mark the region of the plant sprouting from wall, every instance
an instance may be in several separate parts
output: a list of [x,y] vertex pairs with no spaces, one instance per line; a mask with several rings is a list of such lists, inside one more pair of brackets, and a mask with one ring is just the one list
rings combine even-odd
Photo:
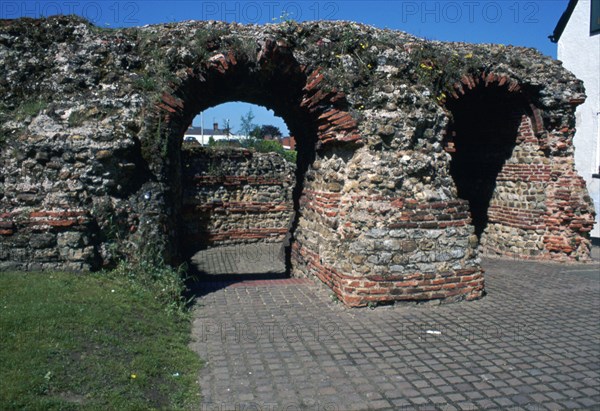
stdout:
[[[39,98],[34,99],[25,99],[17,106],[10,106],[5,103],[0,103],[0,146],[3,145],[16,136],[26,127],[26,123],[46,109],[49,101]],[[12,127],[7,124],[12,121],[21,124]]]
[[22,121],[26,119],[37,115],[47,107],[48,103],[45,99],[31,99],[23,102],[17,109],[13,116],[14,119],[18,121]]
[[434,94],[439,102],[443,103],[446,97],[446,93],[453,92],[453,86],[456,82],[460,81],[463,75],[477,73],[485,69],[485,65],[476,51],[463,52],[443,49],[435,47],[429,44],[422,43],[411,49],[410,50],[413,74],[416,81],[427,86]]
[[163,159],[167,157],[168,153],[168,146],[169,141],[165,134],[166,134],[162,120],[162,116],[159,116],[154,136],[154,144]]
[[145,65],[137,70],[137,76],[134,81],[134,85],[139,89],[146,91],[153,91],[158,92],[166,87],[171,82],[175,83],[179,80],[175,74],[177,61],[169,58],[166,54],[165,48],[157,47],[156,38],[153,32],[146,30],[139,30],[137,35],[138,46],[141,52],[145,57]]
[[327,66],[327,62],[331,62],[333,57],[333,64],[330,63],[331,69],[325,72],[326,82],[330,89],[341,87],[342,90],[350,90],[355,87],[368,84],[377,66],[377,56],[372,50],[372,46],[367,40],[363,40],[358,29],[350,25],[342,28],[341,31],[332,33],[331,38],[323,39],[318,39],[316,42],[320,55],[320,59],[323,61],[322,65]]
[[240,37],[235,37],[227,38],[225,45],[228,50],[234,50],[236,57],[239,61],[241,59],[251,61],[255,61],[259,48],[255,39],[254,38]]
[[145,127],[144,136],[141,140],[142,146],[142,157],[148,162],[154,164],[164,164],[169,151],[169,146],[168,131],[160,113]]
[[222,29],[210,29],[200,28],[195,33],[193,41],[194,50],[198,56],[199,60],[205,60],[209,57],[210,53],[220,49],[223,37],[227,34],[227,31]]

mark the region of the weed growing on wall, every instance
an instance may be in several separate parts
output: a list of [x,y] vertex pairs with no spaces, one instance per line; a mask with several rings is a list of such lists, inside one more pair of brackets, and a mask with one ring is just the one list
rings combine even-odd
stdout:
[[142,142],[142,154],[143,158],[156,164],[161,164],[166,158],[168,154],[169,146],[168,132],[161,116],[157,116],[154,120],[153,118],[154,124],[149,124]]
[[34,116],[38,114],[47,107],[48,103],[46,100],[40,99],[32,99],[24,102],[19,106],[15,115],[15,119],[21,121]]
[[198,59],[202,61],[207,59],[212,51],[218,50],[221,47],[222,39],[227,33],[227,31],[222,29],[198,29],[195,34],[192,44],[193,44],[193,50],[196,54]]
[[148,73],[145,73],[139,77],[135,80],[135,86],[140,89],[144,91],[156,91],[157,89],[157,83],[155,79]]
[[254,38],[236,37],[230,38],[232,39],[227,39],[227,43],[226,45],[228,50],[233,50],[238,60],[242,59],[246,59],[249,61],[255,61],[259,48],[258,44]]
[[177,69],[174,65],[174,60],[169,58],[162,49],[156,48],[156,42],[155,33],[148,30],[140,30],[137,35],[138,46],[145,57],[145,64],[136,69],[136,75],[133,85],[142,91],[151,92],[148,99],[152,102],[158,101],[160,92],[166,88],[171,83],[178,83],[179,80],[176,74]]
[[471,52],[459,54],[458,52],[445,50],[423,43],[411,50],[412,71],[416,81],[427,86],[434,94],[439,102],[443,103],[446,97],[446,93],[453,91],[453,85],[461,79],[463,75],[476,73],[484,69],[484,64],[477,52]]
[[362,40],[362,36],[359,34],[358,29],[351,25],[343,27],[340,31],[332,32],[331,38],[317,40],[317,44],[319,48],[322,59],[326,61],[332,61],[331,69],[325,72],[326,80],[325,90],[328,91],[336,87],[340,87],[344,92],[358,86],[368,84],[376,68],[377,64],[376,52],[372,51],[372,45],[366,40]]
[[[26,125],[25,122],[30,121],[32,117],[36,116],[48,106],[48,101],[44,99],[35,98],[37,99],[27,99],[22,102],[16,107],[9,107],[4,103],[0,103],[0,146],[4,145],[11,137],[20,133]],[[20,126],[11,130],[3,127],[9,119],[11,119],[21,123]]]

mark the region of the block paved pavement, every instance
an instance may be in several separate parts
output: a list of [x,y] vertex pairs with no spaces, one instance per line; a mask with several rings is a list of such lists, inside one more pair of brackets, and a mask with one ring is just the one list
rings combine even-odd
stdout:
[[[600,262],[595,248],[595,263],[584,265],[541,263],[499,259],[483,259],[488,295],[480,301],[438,305],[404,305],[350,310],[331,298],[329,289],[310,280],[281,278],[281,255],[276,247],[247,246],[207,250],[195,257],[204,275],[200,282],[194,315],[192,348],[207,362],[198,375],[203,398],[200,410],[533,410],[600,409]],[[274,264],[266,277],[255,276],[270,261]],[[247,275],[226,276],[242,272]]]

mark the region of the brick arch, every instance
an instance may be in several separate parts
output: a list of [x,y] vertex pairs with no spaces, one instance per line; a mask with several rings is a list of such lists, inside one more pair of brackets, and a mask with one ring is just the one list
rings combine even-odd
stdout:
[[[283,118],[297,141],[298,157],[295,186],[293,196],[293,206],[297,216],[301,216],[301,198],[305,191],[305,176],[318,152],[323,152],[341,146],[351,150],[364,144],[357,127],[357,122],[348,111],[349,105],[344,94],[336,89],[324,87],[324,76],[321,68],[302,65],[296,61],[287,45],[281,40],[266,39],[257,43],[256,55],[248,55],[238,49],[215,54],[201,67],[191,67],[186,70],[186,77],[180,86],[171,91],[163,93],[148,121],[160,125],[165,141],[161,144],[167,147],[169,160],[162,174],[167,184],[181,180],[179,175],[181,168],[180,148],[183,134],[193,119],[199,112],[216,105],[231,101],[243,101],[267,107]],[[181,226],[177,221],[181,205],[181,187],[172,187],[174,216],[169,221],[173,227]],[[182,249],[178,245],[179,235],[177,230],[171,230],[171,242],[175,250]],[[299,225],[296,217],[290,230],[293,235]],[[291,248],[286,255],[291,264]],[[175,257],[181,259],[181,254]]]
[[573,195],[572,190],[557,186],[553,181],[561,180],[563,185],[583,186],[583,182],[557,151],[556,146],[566,148],[570,144],[567,138],[551,144],[555,130],[548,130],[543,120],[543,111],[538,108],[535,95],[527,90],[516,80],[505,75],[484,73],[480,75],[464,75],[460,82],[455,83],[445,106],[452,118],[445,139],[445,147],[452,157],[450,170],[458,190],[459,197],[469,202],[472,221],[480,242],[480,249],[484,254],[533,259],[577,260],[586,255],[585,232],[588,228],[582,221],[589,221],[585,217],[577,218],[570,209],[585,209],[587,204],[584,198]]
[[521,99],[522,108],[525,114],[530,118],[532,130],[536,137],[541,138],[545,128],[541,109],[538,108],[534,102],[537,97],[535,92],[528,90],[517,80],[506,74],[497,74],[491,71],[484,70],[480,73],[466,74],[461,77],[461,80],[453,84],[449,99],[452,100],[457,100],[472,91],[478,87],[493,88],[503,89],[510,96]]
[[209,107],[237,99],[259,104],[275,110],[276,114],[289,117],[294,128],[293,117],[300,117],[315,127],[315,148],[319,149],[328,144],[363,144],[356,122],[348,111],[349,105],[344,94],[335,88],[327,89],[323,86],[322,68],[303,65],[296,61],[290,49],[282,40],[267,39],[258,43],[259,48],[255,56],[246,54],[238,50],[214,54],[202,67],[189,67],[181,85],[174,90],[163,93],[156,107],[158,115],[165,118],[167,133],[179,134],[182,128],[187,126],[198,112]]

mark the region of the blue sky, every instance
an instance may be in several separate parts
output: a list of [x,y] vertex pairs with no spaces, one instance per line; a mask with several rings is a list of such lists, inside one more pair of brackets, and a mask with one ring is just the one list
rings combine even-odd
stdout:
[[[220,20],[259,24],[273,22],[279,22],[287,18],[299,21],[323,19],[334,20],[350,20],[385,28],[400,30],[428,39],[482,43],[494,43],[509,44],[536,48],[546,55],[556,57],[556,45],[547,40],[569,0],[456,0],[383,0],[354,0],[332,1],[327,0],[263,1],[244,0],[240,1],[221,0],[217,1],[192,0],[182,1],[147,0],[140,1],[114,0],[81,1],[73,0],[56,1],[48,0],[39,1],[1,0],[0,5],[0,18],[35,17],[59,14],[76,14],[84,16],[98,26],[111,27],[120,27],[189,20]],[[220,123],[229,118],[233,130],[238,131],[240,117],[248,111],[249,104],[233,104],[219,110],[207,110],[204,115],[204,126],[211,126],[214,119]],[[267,109],[253,107],[256,124],[273,124],[280,127],[285,134],[286,129],[281,119],[275,119]],[[198,117],[193,124],[200,124]]]

